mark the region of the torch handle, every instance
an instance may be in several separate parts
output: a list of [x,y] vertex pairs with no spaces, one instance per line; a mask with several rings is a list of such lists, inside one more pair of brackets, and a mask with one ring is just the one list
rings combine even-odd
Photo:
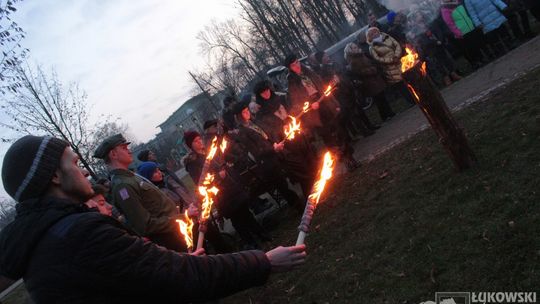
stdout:
[[296,242],[296,246],[301,245],[305,243],[305,238],[307,234],[304,231],[300,231]]
[[196,248],[197,250],[203,248],[205,233],[200,231],[199,232],[197,243],[197,247]]

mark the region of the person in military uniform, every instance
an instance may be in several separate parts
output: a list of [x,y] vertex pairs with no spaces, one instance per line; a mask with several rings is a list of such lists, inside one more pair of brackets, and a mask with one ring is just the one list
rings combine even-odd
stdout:
[[180,252],[187,250],[186,246],[179,234],[176,221],[178,215],[175,203],[148,180],[131,172],[128,167],[134,159],[128,146],[130,143],[120,134],[116,134],[105,139],[98,147],[94,153],[94,157],[103,159],[108,166],[111,179],[111,192],[114,205],[124,214],[128,226],[140,235],[148,238],[153,242],[166,248]]

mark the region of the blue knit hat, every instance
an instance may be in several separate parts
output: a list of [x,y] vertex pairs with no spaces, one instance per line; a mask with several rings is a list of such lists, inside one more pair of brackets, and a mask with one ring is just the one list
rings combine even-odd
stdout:
[[149,180],[151,180],[152,176],[157,168],[158,168],[157,164],[154,162],[143,162],[137,169],[137,174]]
[[389,24],[393,24],[396,16],[397,14],[397,13],[393,11],[389,11],[386,17],[387,17],[387,20]]

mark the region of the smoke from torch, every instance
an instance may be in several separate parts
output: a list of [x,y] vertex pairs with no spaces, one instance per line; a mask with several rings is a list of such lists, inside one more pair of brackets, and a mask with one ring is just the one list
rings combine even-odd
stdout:
[[311,222],[313,215],[318,203],[327,183],[332,177],[335,161],[332,156],[330,152],[326,152],[324,156],[323,163],[320,173],[319,178],[315,183],[312,192],[308,197],[307,203],[302,217],[301,222],[298,228],[300,232],[299,233],[296,244],[297,245],[303,244],[307,233],[309,232]]

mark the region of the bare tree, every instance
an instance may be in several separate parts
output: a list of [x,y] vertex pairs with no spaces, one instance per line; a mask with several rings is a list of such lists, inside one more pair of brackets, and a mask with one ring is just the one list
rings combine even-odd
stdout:
[[4,96],[3,103],[0,107],[11,120],[7,122],[0,122],[0,126],[25,134],[45,134],[65,140],[69,143],[73,151],[79,156],[82,166],[89,172],[92,177],[96,179],[95,167],[97,163],[92,156],[95,149],[105,136],[127,131],[127,126],[117,123],[118,119],[114,120],[109,116],[101,116],[97,125],[91,125],[89,114],[90,106],[87,100],[87,95],[74,82],[65,88],[53,71],[49,76],[39,66],[35,71],[28,67],[24,68],[19,65],[16,70],[17,74],[20,80],[20,87],[15,91]]
[[16,11],[15,3],[20,2],[19,0],[10,0],[4,3],[4,2],[0,0],[0,44],[2,51],[0,61],[0,93],[5,94],[10,91],[13,92],[20,86],[18,77],[15,71],[16,67],[20,64],[21,60],[25,58],[29,50],[24,48],[20,45],[21,40],[25,38],[25,34],[22,28],[15,22],[11,19],[10,15]]
[[5,113],[11,118],[11,122],[6,123],[2,122],[0,125],[16,131],[29,134],[37,132],[42,132],[65,140],[69,142],[74,152],[79,155],[82,164],[94,178],[95,175],[87,160],[81,148],[86,146],[89,132],[88,125],[87,96],[75,83],[65,88],[61,85],[54,71],[49,77],[39,66],[35,72],[30,67],[24,68],[19,64],[15,70],[17,76],[20,80],[20,87],[11,95],[5,98],[5,104],[1,106]]
[[230,93],[236,93],[257,78],[265,78],[265,71],[293,52],[303,57],[317,49],[323,49],[335,43],[353,31],[352,23],[356,26],[365,24],[368,10],[381,11],[385,8],[374,0],[238,0],[236,2],[242,10],[240,18],[241,23],[231,20],[221,23],[213,22],[198,34],[201,49],[208,57],[208,65],[195,73],[191,73],[199,89],[204,92],[225,90]]
[[15,207],[16,202],[14,200],[8,199],[1,199],[0,202],[0,231],[11,222],[14,220],[16,214]]

